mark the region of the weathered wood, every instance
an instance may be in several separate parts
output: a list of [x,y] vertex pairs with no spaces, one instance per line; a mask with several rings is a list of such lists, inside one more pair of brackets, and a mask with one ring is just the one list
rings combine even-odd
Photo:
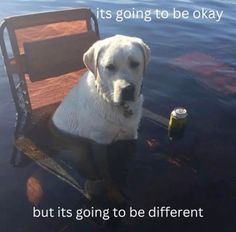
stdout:
[[28,90],[28,91],[30,98],[31,107],[33,111],[39,108],[47,106],[52,104],[61,102],[61,101],[72,87],[77,83],[81,76],[86,70],[87,69],[84,69],[79,71],[70,73],[56,77],[34,82],[31,81],[28,76],[25,77]]
[[87,32],[87,24],[86,20],[75,20],[77,21],[63,22],[51,23],[42,25],[38,25],[36,26],[17,29],[15,30],[15,34],[20,55],[24,53],[24,43],[49,39],[65,36],[76,34],[80,33]]

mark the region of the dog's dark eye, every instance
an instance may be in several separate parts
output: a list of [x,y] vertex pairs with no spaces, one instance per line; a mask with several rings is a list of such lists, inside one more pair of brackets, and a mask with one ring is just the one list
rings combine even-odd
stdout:
[[106,70],[107,69],[110,71],[114,71],[116,69],[114,64],[109,64],[106,66]]
[[130,63],[130,67],[132,68],[136,68],[141,64],[139,62],[135,61],[131,61]]

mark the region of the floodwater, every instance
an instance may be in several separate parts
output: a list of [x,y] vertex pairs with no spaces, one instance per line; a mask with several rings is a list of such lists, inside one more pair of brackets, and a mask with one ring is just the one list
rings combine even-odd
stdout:
[[[41,231],[152,231],[156,230],[165,231],[235,231],[236,187],[236,147],[235,143],[236,133],[236,58],[236,21],[235,17],[236,2],[232,0],[190,1],[150,1],[120,1],[112,3],[108,1],[43,0],[39,1],[18,0],[4,1],[0,1],[0,19],[9,16],[44,11],[81,7],[90,7],[96,14],[97,8],[115,11],[121,9],[165,9],[171,12],[173,8],[191,11],[203,8],[224,11],[222,18],[218,23],[213,19],[183,19],[179,20],[165,19],[146,22],[142,19],[116,22],[115,18],[98,20],[101,39],[118,33],[140,37],[150,46],[152,57],[144,79],[143,92],[145,99],[144,107],[155,114],[168,118],[171,111],[177,106],[184,106],[188,111],[189,117],[186,132],[183,138],[176,140],[169,140],[166,127],[156,120],[144,117],[141,124],[137,144],[127,143],[116,144],[108,149],[109,157],[105,169],[97,158],[91,160],[72,158],[71,151],[58,152],[54,150],[51,163],[56,162],[57,171],[61,173],[62,168],[73,180],[67,181],[45,167],[43,163],[37,164],[25,156],[16,156],[15,165],[11,156],[14,142],[15,110],[5,72],[2,58],[0,58],[0,152],[0,232]],[[59,208],[71,209],[74,213],[79,208],[89,209],[93,207],[102,209],[115,207],[129,209],[130,206],[147,211],[153,207],[170,206],[177,209],[193,209],[203,208],[205,218],[148,218],[124,218],[105,221],[100,218],[86,218],[77,221],[75,217],[56,217],[34,218],[32,213],[34,204],[37,208],[57,210]],[[92,201],[88,201],[75,186],[70,185],[74,179],[80,186],[89,185],[95,197]],[[81,154],[87,154],[86,148],[72,151]],[[104,152],[101,148],[95,147],[94,153]],[[107,180],[104,185],[98,175]],[[89,162],[95,162],[96,170]],[[46,139],[41,139],[42,146]]]

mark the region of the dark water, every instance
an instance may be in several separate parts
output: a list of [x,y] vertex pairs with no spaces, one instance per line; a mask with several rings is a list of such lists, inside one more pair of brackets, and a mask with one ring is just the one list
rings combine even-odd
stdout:
[[[155,122],[144,118],[140,128],[140,138],[134,155],[126,157],[127,150],[126,144],[118,145],[109,151],[114,154],[109,163],[109,169],[116,187],[125,199],[126,205],[147,210],[156,206],[170,206],[174,208],[204,208],[204,218],[188,219],[190,218],[167,219],[153,218],[127,219],[104,224],[100,220],[86,219],[79,221],[74,219],[42,218],[32,218],[32,204],[27,193],[27,183],[35,183],[41,196],[37,206],[44,209],[61,207],[73,209],[81,208],[125,206],[99,198],[91,202],[87,202],[80,193],[58,178],[27,159],[23,167],[15,167],[10,164],[10,156],[14,139],[15,111],[11,97],[2,59],[0,59],[0,145],[1,152],[0,161],[0,232],[23,231],[106,231],[114,230],[121,231],[170,231],[174,229],[178,231],[235,231],[236,187],[236,147],[235,143],[236,133],[236,101],[234,92],[227,94],[223,91],[225,82],[220,83],[222,87],[216,91],[210,79],[206,84],[203,79],[214,77],[204,76],[204,73],[184,69],[174,66],[172,61],[177,57],[196,52],[215,58],[216,62],[220,62],[225,69],[230,68],[230,77],[236,80],[236,22],[235,18],[236,6],[236,1],[195,1],[173,1],[169,3],[165,1],[119,1],[112,3],[108,1],[25,1],[18,1],[0,1],[0,19],[8,16],[35,12],[78,7],[91,7],[95,14],[96,8],[112,10],[133,8],[143,9],[158,8],[171,11],[173,7],[192,11],[202,7],[225,11],[220,22],[212,20],[154,20],[148,23],[141,20],[129,20],[119,23],[114,20],[98,20],[100,32],[102,38],[117,34],[123,34],[141,37],[150,47],[152,54],[152,58],[144,80],[143,93],[145,97],[145,107],[155,113],[167,118],[174,107],[183,106],[188,110],[189,116],[188,126],[184,137],[177,141],[169,141],[167,134],[167,130]],[[62,158],[60,161],[81,183],[90,177],[82,175],[83,171],[69,170],[66,159]],[[155,141],[158,145],[151,148],[147,144],[147,140]],[[111,197],[114,201],[120,197]]]

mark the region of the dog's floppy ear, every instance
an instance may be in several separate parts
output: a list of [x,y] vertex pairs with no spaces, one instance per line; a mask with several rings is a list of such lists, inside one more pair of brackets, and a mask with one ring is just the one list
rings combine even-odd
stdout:
[[144,59],[144,69],[145,69],[150,60],[151,53],[150,49],[147,44],[144,43],[142,39],[138,38],[135,38],[135,41],[137,44],[141,49],[143,53]]
[[92,72],[96,78],[97,74],[97,62],[99,53],[101,46],[100,41],[97,41],[84,53],[83,57],[83,61],[88,70]]

